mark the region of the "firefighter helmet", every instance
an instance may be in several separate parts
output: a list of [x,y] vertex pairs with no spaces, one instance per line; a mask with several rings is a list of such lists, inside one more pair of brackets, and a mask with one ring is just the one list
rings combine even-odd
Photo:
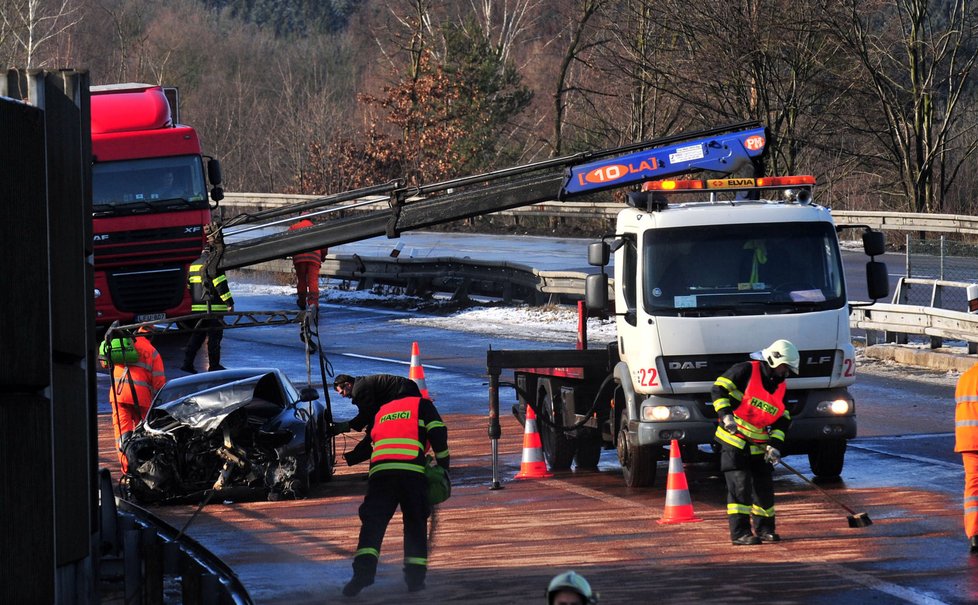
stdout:
[[555,576],[551,581],[547,590],[547,599],[548,605],[551,604],[556,593],[562,590],[567,590],[575,592],[582,596],[586,604],[597,604],[597,595],[592,592],[590,585],[584,577],[573,571],[568,571]]
[[785,339],[781,339],[774,342],[760,352],[762,357],[773,369],[783,364],[787,364],[794,374],[799,374],[800,356],[798,350],[793,343]]

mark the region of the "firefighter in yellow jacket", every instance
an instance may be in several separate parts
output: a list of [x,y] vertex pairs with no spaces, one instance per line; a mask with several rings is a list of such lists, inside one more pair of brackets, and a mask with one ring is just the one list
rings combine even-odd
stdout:
[[427,520],[432,512],[428,497],[428,484],[425,473],[425,451],[429,445],[439,466],[448,471],[449,457],[447,429],[433,403],[423,397],[409,396],[388,402],[379,408],[370,432],[372,447],[366,494],[358,513],[362,522],[357,549],[353,563],[353,577],[343,588],[344,596],[354,596],[374,582],[382,542],[388,525],[397,507],[401,508],[404,532],[404,575],[409,591],[414,592],[423,589],[427,568]]
[[[202,254],[189,268],[188,279],[192,302],[191,311],[195,313],[224,313],[233,311],[234,300],[229,287],[226,275],[218,267],[223,246],[219,227],[212,224],[204,227],[207,238],[207,245]],[[207,338],[208,370],[212,371],[225,369],[221,364],[221,342],[223,338],[223,320],[219,317],[208,317],[199,320],[198,329],[192,332],[184,352],[184,361],[181,367],[183,371],[193,374],[197,372],[194,366],[194,360],[198,351]]]
[[751,355],[752,360],[736,364],[715,381],[712,391],[713,403],[719,422],[715,437],[721,447],[721,467],[728,487],[727,510],[731,540],[734,545],[751,545],[781,540],[775,529],[775,517],[773,479],[773,465],[778,463],[790,417],[784,403],[785,381],[789,370],[798,374],[801,357],[796,347],[788,340],[777,340],[765,349]]
[[113,364],[112,368],[113,378],[110,396],[114,434],[118,449],[122,473],[128,473],[128,461],[123,452],[123,447],[134,429],[145,416],[155,395],[164,385],[166,381],[162,359],[158,352],[145,335],[149,330],[143,326],[132,343],[138,357],[137,361]]
[[964,474],[963,520],[965,533],[969,540],[971,554],[978,554],[978,363],[964,373],[958,380],[955,395],[955,451],[961,453],[964,467]]

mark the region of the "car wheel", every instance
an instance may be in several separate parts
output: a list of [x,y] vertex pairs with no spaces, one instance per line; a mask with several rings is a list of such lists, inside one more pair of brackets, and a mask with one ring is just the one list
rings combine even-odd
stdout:
[[324,419],[320,424],[320,428],[317,435],[316,452],[315,458],[317,462],[314,472],[314,480],[318,482],[327,482],[332,479],[334,472],[334,460],[333,439],[327,432],[327,424]]

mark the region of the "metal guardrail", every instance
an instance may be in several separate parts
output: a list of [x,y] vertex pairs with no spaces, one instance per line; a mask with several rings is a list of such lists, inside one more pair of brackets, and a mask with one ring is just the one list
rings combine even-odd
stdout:
[[[978,315],[961,310],[947,308],[948,292],[954,292],[955,306],[966,307],[967,296],[963,293],[972,283],[930,279],[900,277],[890,304],[879,303],[869,306],[853,308],[850,318],[850,327],[867,330],[867,344],[893,343],[907,344],[909,335],[924,336],[930,338],[930,347],[934,349],[942,347],[945,339],[968,343],[968,353],[973,354],[978,353]],[[929,305],[908,305],[909,290],[915,286],[921,286],[930,290]]]
[[[329,254],[324,260],[320,274],[333,279],[356,281],[358,290],[368,290],[378,285],[397,287],[412,295],[425,296],[435,292],[450,293],[454,299],[463,299],[472,295],[496,298],[509,302],[520,300],[530,304],[538,304],[575,301],[583,299],[586,273],[570,271],[543,271],[524,265],[502,261],[483,261],[445,257],[408,258],[372,257]],[[286,275],[293,271],[291,261],[276,260],[237,270]],[[609,297],[613,297],[613,283],[609,288]]]
[[109,469],[102,468],[99,473],[100,514],[99,569],[100,591],[107,585],[118,585],[119,599],[106,598],[107,601],[153,605],[166,603],[164,592],[173,588],[167,582],[179,582],[181,602],[187,605],[251,605],[253,601],[238,577],[227,565],[190,537],[184,535],[144,509],[114,496]]

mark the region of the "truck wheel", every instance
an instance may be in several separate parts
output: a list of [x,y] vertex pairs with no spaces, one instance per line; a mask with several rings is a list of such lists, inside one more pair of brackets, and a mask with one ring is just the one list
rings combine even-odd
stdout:
[[578,469],[591,470],[597,470],[597,468],[603,446],[600,435],[597,431],[590,429],[580,429],[576,441],[577,446],[576,459],[576,466]]
[[554,417],[553,409],[560,404],[559,399],[555,402],[551,392],[551,385],[547,382],[540,392],[537,399],[539,403],[539,415],[544,419],[537,423],[543,449],[546,460],[552,470],[566,470],[570,469],[575,453],[574,440],[570,439],[560,427],[560,421]]
[[823,479],[839,477],[844,465],[845,454],[847,447],[847,440],[827,440],[817,442],[815,446],[809,451],[808,455],[810,466],[815,476]]
[[649,446],[640,446],[634,442],[634,437],[629,433],[627,411],[622,415],[617,442],[617,451],[626,485],[630,487],[648,487],[653,485],[656,477],[657,463],[654,448]]

